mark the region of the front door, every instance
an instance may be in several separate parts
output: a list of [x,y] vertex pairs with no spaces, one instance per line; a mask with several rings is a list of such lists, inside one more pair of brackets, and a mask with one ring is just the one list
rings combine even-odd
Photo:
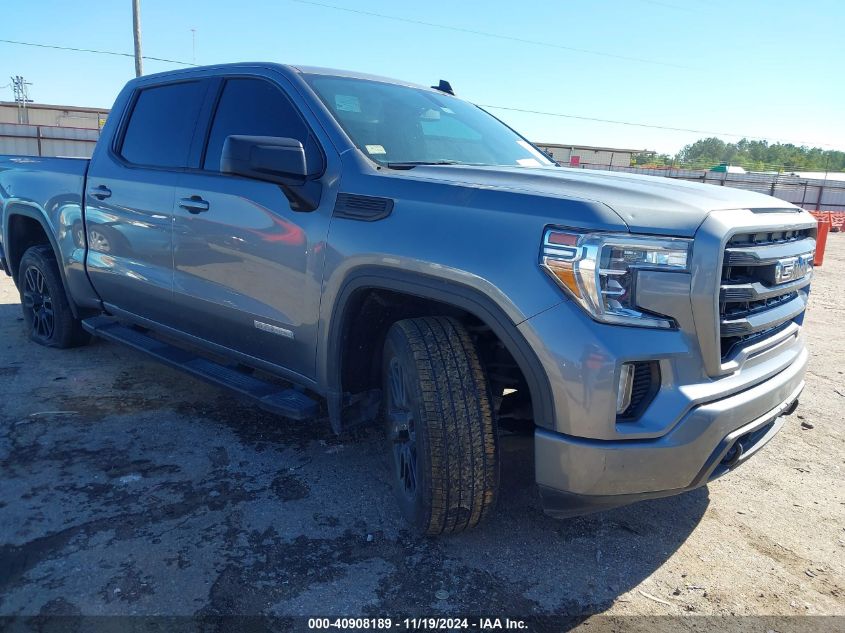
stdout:
[[187,332],[200,338],[272,364],[304,377],[314,377],[316,338],[324,244],[332,211],[324,194],[318,209],[308,212],[294,211],[282,188],[278,184],[222,174],[219,170],[223,143],[230,134],[288,137],[300,140],[306,148],[309,172],[319,175],[323,169],[323,155],[309,128],[279,85],[260,77],[235,77],[222,82],[200,171],[184,173],[177,190],[174,207],[174,297]]

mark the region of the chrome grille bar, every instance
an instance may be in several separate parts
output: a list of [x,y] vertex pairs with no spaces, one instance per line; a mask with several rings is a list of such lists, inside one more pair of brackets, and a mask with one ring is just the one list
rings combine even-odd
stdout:
[[812,237],[804,239],[760,246],[736,246],[725,248],[724,266],[762,266],[774,264],[780,259],[812,253],[815,249],[815,241]]
[[746,336],[774,328],[781,324],[794,318],[803,312],[806,307],[806,293],[799,292],[794,298],[785,303],[779,304],[773,308],[766,309],[737,318],[729,317],[720,319],[721,337],[739,337]]
[[794,292],[805,287],[810,283],[813,274],[811,272],[797,280],[783,284],[771,286],[759,281],[733,284],[725,283],[720,286],[720,298],[723,303],[753,302],[781,296]]

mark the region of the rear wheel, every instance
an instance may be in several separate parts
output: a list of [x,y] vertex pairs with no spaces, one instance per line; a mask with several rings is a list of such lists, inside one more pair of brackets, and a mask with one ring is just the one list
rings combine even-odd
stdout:
[[486,379],[474,345],[466,329],[456,320],[445,317],[428,317],[400,321],[391,326],[386,339],[383,358],[383,397],[394,488],[401,511],[417,533],[431,535],[459,532],[476,526],[490,514],[498,495],[499,463],[497,439]]
[[50,246],[38,245],[29,248],[24,254],[20,262],[18,282],[24,319],[30,339],[42,345],[51,347],[64,348],[82,345],[90,341],[90,335],[82,327],[80,322],[72,314],[60,276],[57,262]]

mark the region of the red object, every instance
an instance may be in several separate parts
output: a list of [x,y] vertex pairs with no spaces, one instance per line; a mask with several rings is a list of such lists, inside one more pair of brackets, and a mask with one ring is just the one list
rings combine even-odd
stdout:
[[576,167],[575,166],[580,166],[580,155],[571,155],[570,158],[570,166]]
[[578,236],[570,233],[553,233],[555,232],[549,234],[549,238],[548,240],[550,244],[572,246],[576,246],[578,241]]
[[828,213],[830,225],[830,230],[834,232],[845,230],[845,211],[831,211]]
[[818,230],[816,238],[816,247],[814,259],[814,266],[820,267],[823,263],[824,253],[828,233],[831,227],[831,223],[828,216],[828,218],[818,218]]

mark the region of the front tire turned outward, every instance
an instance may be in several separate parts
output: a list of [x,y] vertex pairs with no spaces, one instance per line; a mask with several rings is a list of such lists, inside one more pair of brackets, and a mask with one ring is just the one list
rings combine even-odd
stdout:
[[392,326],[387,335],[383,355],[383,401],[394,488],[401,511],[416,532],[422,535],[435,535],[457,533],[476,526],[490,514],[496,502],[499,484],[499,459],[497,435],[491,407],[488,385],[474,345],[466,329],[455,319],[444,317],[427,317],[399,321]]
[[75,318],[70,308],[53,251],[49,245],[38,245],[30,247],[24,254],[19,265],[18,283],[24,320],[29,338],[35,342],[48,347],[67,348],[83,345],[90,341],[91,336],[82,327],[80,321]]

